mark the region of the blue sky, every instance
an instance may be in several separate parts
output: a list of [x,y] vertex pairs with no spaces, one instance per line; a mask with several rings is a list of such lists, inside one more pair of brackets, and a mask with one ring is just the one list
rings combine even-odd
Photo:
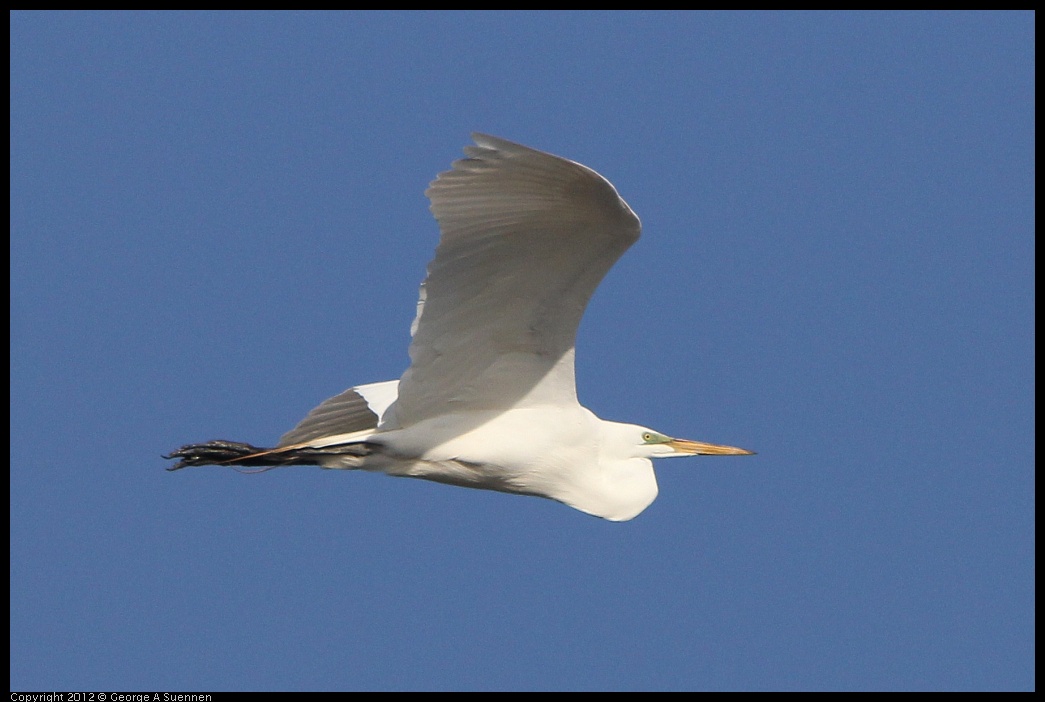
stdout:
[[[11,688],[39,690],[662,689],[832,689],[1025,690],[1034,689],[1034,200],[1034,17],[1028,13],[888,14],[578,13],[175,14],[13,13],[11,27]],[[612,524],[545,500],[305,467],[247,476],[211,467],[168,474],[159,455],[188,442],[222,437],[269,445],[320,401],[354,384],[397,378],[403,370],[418,285],[438,237],[422,191],[462,151],[471,131],[488,132],[585,163],[609,178],[642,219],[645,232],[597,291],[579,332],[577,377],[581,400],[603,418],[641,423],[673,435],[757,449],[758,457],[659,462],[660,498],[632,523]]]

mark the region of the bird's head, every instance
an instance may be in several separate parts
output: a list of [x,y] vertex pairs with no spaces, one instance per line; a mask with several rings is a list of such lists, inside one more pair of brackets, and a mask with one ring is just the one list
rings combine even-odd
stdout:
[[753,455],[754,452],[740,448],[683,439],[673,438],[650,429],[642,427],[635,427],[632,433],[640,454],[647,457],[658,458],[699,455]]
[[674,438],[642,426],[599,420],[591,415],[599,424],[599,458],[596,471],[575,474],[583,477],[581,482],[570,481],[564,482],[562,494],[552,496],[583,511],[614,521],[628,520],[640,513],[655,499],[658,491],[656,479],[650,459],[694,455],[749,455],[754,452],[734,447]]

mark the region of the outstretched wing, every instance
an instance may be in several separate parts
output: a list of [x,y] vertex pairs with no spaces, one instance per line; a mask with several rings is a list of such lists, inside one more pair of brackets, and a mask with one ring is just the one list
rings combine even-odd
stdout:
[[392,409],[400,427],[448,413],[493,410],[532,405],[576,403],[573,351],[578,324],[594,290],[618,258],[640,235],[640,221],[607,180],[584,165],[494,137],[474,133],[475,146],[464,147],[466,157],[438,176],[426,192],[441,230],[441,239],[421,290],[410,349],[411,365],[400,381],[398,400]]
[[384,413],[396,398],[398,381],[384,382],[352,387],[337,395],[326,400],[314,409],[296,426],[280,438],[277,448],[296,446],[310,442],[316,439],[376,429]]

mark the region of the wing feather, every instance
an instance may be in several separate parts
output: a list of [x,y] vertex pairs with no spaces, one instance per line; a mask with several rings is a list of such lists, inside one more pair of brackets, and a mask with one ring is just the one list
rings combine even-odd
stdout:
[[314,409],[296,426],[280,438],[277,448],[306,444],[316,439],[352,433],[376,428],[383,414],[396,397],[398,381],[387,381],[354,387],[326,400]]
[[592,293],[615,262],[640,235],[639,220],[606,179],[581,164],[491,136],[474,134],[475,145],[464,148],[467,158],[454,162],[450,170],[439,175],[426,192],[442,235],[421,291],[410,350],[411,365],[402,378],[394,411],[398,425],[405,426],[450,412],[492,410],[536,403],[576,403],[572,356],[577,328]]

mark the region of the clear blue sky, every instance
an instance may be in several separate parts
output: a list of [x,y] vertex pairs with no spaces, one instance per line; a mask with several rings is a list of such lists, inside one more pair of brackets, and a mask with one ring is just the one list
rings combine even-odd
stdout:
[[[11,688],[39,690],[410,689],[1030,689],[1034,688],[1034,35],[1032,14],[379,13],[375,14],[13,13],[11,27]],[[397,378],[403,370],[418,285],[438,237],[422,191],[456,157],[476,129],[578,160],[608,177],[643,220],[644,235],[598,290],[578,336],[580,399],[603,418],[642,423],[669,434],[757,449],[758,457],[660,462],[660,498],[632,523],[612,524],[545,500],[306,467],[246,476],[211,467],[168,474],[160,455],[184,443],[222,437],[268,445],[320,401],[354,384]]]

